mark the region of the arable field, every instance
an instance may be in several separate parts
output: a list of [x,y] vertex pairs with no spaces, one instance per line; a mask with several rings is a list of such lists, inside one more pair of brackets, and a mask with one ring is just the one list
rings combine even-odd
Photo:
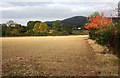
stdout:
[[88,43],[86,39],[89,36],[52,36],[50,37],[6,37],[2,38],[2,75],[5,76],[116,76],[118,75],[117,64],[116,64],[114,59],[109,59],[109,61],[104,61],[107,57],[101,54],[99,54],[100,56],[98,57],[97,53],[95,52],[94,51],[92,47]]

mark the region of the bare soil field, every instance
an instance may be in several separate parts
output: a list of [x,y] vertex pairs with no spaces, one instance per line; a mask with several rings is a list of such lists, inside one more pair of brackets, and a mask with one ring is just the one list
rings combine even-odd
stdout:
[[[60,36],[40,37],[6,37],[2,38],[2,75],[5,76],[118,76],[118,69],[117,67],[118,65],[116,61],[116,58],[109,58],[102,54],[99,54],[99,55],[95,52],[86,39],[88,36],[84,35],[86,36]],[[108,58],[107,61],[104,59]]]

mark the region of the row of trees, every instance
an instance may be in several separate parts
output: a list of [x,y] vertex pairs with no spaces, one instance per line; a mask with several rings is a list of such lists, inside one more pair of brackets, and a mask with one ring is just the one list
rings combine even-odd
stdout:
[[2,36],[40,36],[55,35],[65,35],[72,34],[72,27],[67,24],[64,24],[57,20],[56,22],[55,20],[52,24],[52,26],[50,26],[43,22],[39,21],[29,21],[27,24],[27,26],[23,26],[20,24],[15,23],[14,21],[10,21],[5,24],[1,24],[0,28],[2,31]]

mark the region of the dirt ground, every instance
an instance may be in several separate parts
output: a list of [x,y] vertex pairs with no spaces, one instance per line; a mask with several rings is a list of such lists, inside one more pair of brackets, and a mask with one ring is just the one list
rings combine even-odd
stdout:
[[[102,61],[105,59],[100,59],[104,57],[107,58],[106,56],[101,54],[98,56],[86,39],[88,36],[84,35],[86,36],[64,36],[38,37],[12,37],[2,38],[2,75],[5,76],[48,76],[117,76],[118,74],[117,63],[112,63],[110,59],[109,61]],[[115,58],[111,60],[113,61],[114,62],[113,60],[117,60]],[[106,68],[105,71],[102,67]],[[106,66],[109,64],[110,67]]]

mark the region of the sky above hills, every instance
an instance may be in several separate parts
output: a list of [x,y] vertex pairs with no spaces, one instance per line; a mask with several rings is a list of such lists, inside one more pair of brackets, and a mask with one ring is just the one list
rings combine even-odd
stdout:
[[26,25],[26,21],[27,22],[30,20],[39,20],[44,21],[57,20],[61,20],[69,17],[78,16],[87,16],[96,11],[98,12],[102,12],[107,16],[116,16],[116,11],[117,4],[119,0],[98,0],[100,1],[94,0],[2,0],[0,4],[0,12],[1,18],[0,23],[4,23],[10,20],[13,20],[24,25]]

